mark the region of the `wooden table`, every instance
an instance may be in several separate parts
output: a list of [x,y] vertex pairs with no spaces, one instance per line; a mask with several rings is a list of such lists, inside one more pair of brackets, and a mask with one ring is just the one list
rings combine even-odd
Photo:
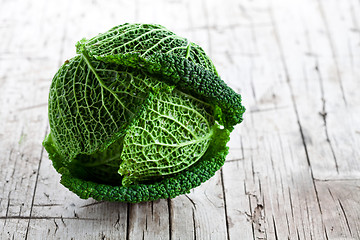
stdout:
[[[1,0],[0,8],[0,239],[235,239],[360,239],[360,2],[356,0],[245,0],[213,1],[167,0],[156,1],[134,0],[85,1],[77,0],[49,1]],[[99,202],[80,199],[59,183],[60,176],[54,169],[41,143],[49,130],[47,111],[48,92],[52,77],[65,60],[75,55],[74,43],[84,37],[90,37],[124,22],[159,23],[201,45],[211,57],[223,79],[243,96],[243,102],[247,108],[244,122],[236,127],[230,143],[230,153],[224,166],[213,178],[187,194],[173,199],[137,204]]]

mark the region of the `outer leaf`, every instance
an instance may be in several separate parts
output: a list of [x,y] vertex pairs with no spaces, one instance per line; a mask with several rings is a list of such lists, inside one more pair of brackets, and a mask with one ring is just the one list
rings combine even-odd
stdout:
[[206,154],[195,164],[190,167],[186,170],[174,175],[170,178],[165,178],[152,183],[132,185],[128,187],[120,186],[114,186],[96,183],[78,178],[65,171],[62,174],[61,183],[79,196],[84,199],[90,198],[90,197],[100,201],[120,201],[138,203],[136,202],[152,201],[163,198],[173,198],[181,194],[189,193],[190,189],[195,188],[213,176],[217,170],[219,170],[224,163],[226,155],[228,154],[228,148],[226,144],[229,140],[229,131],[225,129],[221,130],[217,129],[210,147]]
[[124,139],[124,148],[121,155],[122,163],[121,162],[119,173],[125,177],[122,182],[126,186],[147,180],[155,182],[157,178],[179,172],[187,168],[199,160],[207,150],[213,135],[213,129],[214,121],[212,113],[212,108],[194,98],[176,90],[158,92],[158,93],[138,122],[131,127]]
[[[109,31],[99,35],[89,40],[84,39],[77,43],[77,52],[83,54],[87,54],[101,61],[128,66],[144,71],[157,77],[159,81],[163,81],[170,85],[174,85],[180,90],[212,104],[218,106],[216,116],[217,121],[229,128],[241,122],[245,109],[241,104],[241,96],[233,91],[217,74],[215,69],[211,61],[201,48],[176,35],[165,28],[157,25],[137,24],[126,24],[115,27]],[[190,58],[192,55],[197,57]]]
[[202,48],[196,44],[189,41],[185,38],[178,36],[161,25],[153,24],[127,24],[129,23],[117,26],[104,33],[92,38],[88,40],[84,39],[77,44],[77,49],[78,53],[82,53],[86,49],[91,56],[110,56],[132,54],[137,54],[143,58],[147,58],[155,54],[164,53],[184,58],[196,64],[201,66],[217,75],[215,67]]
[[52,138],[55,145],[59,148],[58,151],[66,162],[72,159],[79,154],[91,154],[106,148],[110,144],[123,135],[126,129],[139,117],[151,100],[152,89],[161,83],[144,74],[140,71],[135,71],[128,67],[103,62],[88,58],[84,55],[73,58],[63,65],[55,76],[50,89],[49,104],[49,118]]

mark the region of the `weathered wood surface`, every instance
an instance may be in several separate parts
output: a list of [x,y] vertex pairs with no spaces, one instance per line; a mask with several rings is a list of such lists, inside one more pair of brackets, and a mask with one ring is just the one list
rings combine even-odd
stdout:
[[[188,0],[160,1],[82,1],[78,0],[50,1],[2,0],[0,6],[0,220],[0,239],[360,239],[360,2],[356,0],[316,0],[192,1]],[[224,167],[210,180],[188,194],[171,199],[139,204],[113,203],[82,200],[64,188],[59,182],[59,176],[52,167],[41,143],[48,130],[47,99],[51,78],[63,61],[75,54],[74,45],[77,40],[97,34],[123,22],[148,22],[159,23],[201,45],[209,53],[224,80],[242,94],[247,110],[244,122],[235,129],[230,144],[230,153]]]

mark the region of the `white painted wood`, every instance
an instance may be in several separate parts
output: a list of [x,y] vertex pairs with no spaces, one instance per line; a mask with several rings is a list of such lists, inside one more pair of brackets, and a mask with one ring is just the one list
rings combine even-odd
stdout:
[[[167,0],[147,1],[85,1],[79,0],[55,2],[47,1],[14,0],[1,2],[0,15],[0,157],[0,239],[360,239],[359,191],[360,187],[360,98],[358,92],[360,88],[360,2],[356,0],[342,1],[331,0],[213,1]],[[48,131],[47,114],[47,94],[52,77],[62,62],[76,54],[74,44],[83,37],[90,37],[123,22],[136,22],[160,23],[201,45],[214,61],[221,76],[229,85],[242,94],[247,110],[244,123],[236,127],[229,144],[230,152],[225,165],[212,179],[187,194],[173,199],[137,204],[98,202],[91,199],[82,200],[59,184],[59,177],[40,144]]]
[[18,219],[8,218],[6,219],[0,219],[0,225],[1,235],[0,235],[2,239],[23,239],[25,238],[28,227],[28,219]]
[[[197,239],[227,239],[227,227],[226,214],[224,206],[225,202],[224,196],[222,188],[222,181],[221,176],[219,170],[215,175],[215,176],[199,187],[195,189],[191,190],[191,194],[188,194],[189,199],[188,200],[193,202],[193,211],[194,231],[195,229],[194,238]],[[184,214],[183,217],[190,217]],[[179,210],[178,215],[182,214]],[[174,227],[176,228],[176,224]]]
[[181,195],[171,200],[171,206],[170,210],[171,218],[171,239],[181,240],[182,239],[196,239],[197,233],[197,228],[199,228],[199,222],[196,218],[196,206],[194,201],[187,195]]
[[170,239],[170,229],[169,212],[168,201],[163,199],[153,202],[149,202],[137,204],[130,205],[129,214],[129,227],[128,225],[129,232],[128,239],[157,239],[155,238],[164,239]]
[[359,160],[360,156],[359,138],[356,133],[360,124],[359,118],[360,114],[359,104],[360,98],[356,96],[355,89],[360,89],[360,68],[351,68],[351,61],[359,61],[360,46],[352,43],[353,29],[359,21],[351,16],[351,11],[359,10],[359,2],[351,1],[341,3],[336,1],[325,2],[321,1],[298,1],[297,5],[283,2],[280,9],[275,3],[271,8],[276,35],[279,39],[279,47],[282,55],[285,72],[285,80],[289,82],[289,86],[292,90],[294,100],[293,102],[297,110],[299,123],[304,137],[309,159],[315,178],[326,179],[359,178],[360,170]]
[[[43,150],[41,144],[46,133],[48,124],[46,107],[49,85],[49,75],[53,74],[59,63],[59,52],[52,48],[60,45],[60,40],[54,40],[51,46],[47,44],[54,34],[51,26],[52,22],[49,18],[48,25],[42,20],[50,17],[47,12],[41,11],[46,1],[37,1],[36,3],[28,2],[21,4],[14,2],[7,2],[1,3],[1,33],[2,37],[0,55],[0,77],[1,81],[0,94],[0,157],[0,214],[2,223],[0,227],[0,238],[6,238],[20,239],[27,236],[30,216],[32,216],[33,205]],[[62,10],[62,5],[58,4],[58,10]],[[61,21],[61,16],[57,20]]]
[[319,196],[319,200],[323,215],[324,223],[329,239],[360,239],[360,229],[358,224],[360,220],[360,209],[359,200],[360,190],[359,192],[360,184],[360,180],[341,180],[339,181],[317,181],[316,185],[318,189]]
[[73,239],[126,239],[126,232],[123,224],[120,223],[122,219],[119,219],[119,222],[114,219],[107,219],[103,220],[97,219],[71,218],[73,219],[65,218],[51,218],[47,219],[45,218],[39,219],[33,218],[29,227],[28,239]]

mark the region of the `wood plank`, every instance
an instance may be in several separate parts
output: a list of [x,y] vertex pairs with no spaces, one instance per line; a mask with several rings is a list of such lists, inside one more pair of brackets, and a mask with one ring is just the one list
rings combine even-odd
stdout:
[[319,193],[319,200],[323,216],[325,228],[329,239],[360,239],[360,189],[360,180],[344,180],[342,181],[316,181],[316,185]]
[[[254,60],[258,56],[262,54],[257,51],[256,38],[254,34],[254,27],[262,28],[266,25],[267,17],[266,12],[262,11],[260,7],[262,3],[252,3],[244,4],[240,6],[228,4],[222,7],[218,4],[215,8],[237,17],[223,19],[218,22],[213,19],[210,25],[214,27],[211,37],[215,43],[214,51],[215,53],[213,58],[220,74],[225,81],[231,86],[239,92],[243,94],[244,103],[247,107],[247,111],[244,123],[237,127],[231,137],[230,145],[230,153],[222,170],[222,174],[225,192],[226,207],[229,237],[229,239],[245,239],[266,238],[266,233],[264,232],[265,220],[262,199],[257,197],[256,193],[252,187],[256,188],[257,183],[250,186],[247,182],[251,179],[251,172],[250,157],[244,160],[244,156],[243,134],[248,134],[243,130],[252,117],[249,113],[255,107],[263,107],[253,103],[254,96],[251,94],[249,81],[251,81],[254,73]],[[267,87],[258,83],[257,90],[262,91],[261,87]],[[257,147],[245,142],[247,148],[252,148]],[[265,74],[257,79],[264,79]]]
[[25,239],[26,234],[28,226],[28,219],[26,218],[19,218],[13,217],[15,218],[0,218],[0,235],[1,239]]
[[[3,224],[0,233],[0,238],[9,238],[20,239],[27,236],[27,228],[32,211],[35,191],[39,174],[39,167],[42,160],[42,141],[45,137],[47,125],[46,109],[49,84],[48,76],[52,74],[58,63],[58,54],[53,55],[54,51],[46,42],[56,35],[51,31],[52,25],[44,25],[43,19],[51,12],[42,11],[46,1],[39,1],[32,3],[31,1],[19,3],[15,1],[2,4],[0,15],[7,25],[0,30],[6,32],[4,40],[1,45],[0,70],[1,87],[0,92],[0,115],[2,122],[0,126],[0,216]],[[52,46],[60,46],[61,38],[55,39]],[[62,4],[58,4],[58,10],[62,10]],[[58,17],[58,21],[63,20]]]
[[[321,226],[321,213],[317,199],[317,195],[303,149],[296,147],[296,142],[301,143],[301,137],[294,138],[294,133],[298,132],[294,113],[286,110],[278,110],[271,112],[259,112],[253,114],[253,124],[246,122],[241,137],[245,156],[244,160],[227,162],[223,168],[223,172],[227,199],[228,218],[235,219],[234,227],[229,230],[233,232],[232,239],[240,233],[239,228],[251,227],[256,238],[279,239],[327,239],[324,230]],[[283,117],[284,122],[280,121],[272,129],[269,125],[260,123],[268,120],[269,113],[289,117]],[[280,134],[276,128],[280,126],[283,131],[289,130],[287,134]],[[286,121],[294,123],[286,129],[284,125]],[[246,205],[245,199],[249,201]]]
[[73,239],[126,239],[126,226],[117,221],[110,221],[110,219],[103,219],[101,220],[97,219],[75,218],[59,218],[37,219],[36,218],[31,220],[31,224],[29,227],[28,239]]
[[[188,195],[189,201],[193,203],[193,216],[183,215],[188,218],[193,217],[195,225],[195,239],[227,239],[227,222],[226,217],[224,197],[223,190],[223,185],[220,172],[219,170],[211,179],[204,183],[200,186],[192,190]],[[177,232],[181,233],[180,228]],[[178,215],[181,213],[179,211]]]
[[[359,22],[360,2],[356,0],[343,1],[327,0],[297,0],[290,2],[284,0],[239,2],[199,1],[124,1],[111,0],[104,4],[94,1],[85,8],[82,1],[66,1],[55,3],[40,1],[2,1],[0,12],[0,34],[2,38],[0,46],[0,147],[0,239],[13,239],[228,239],[321,239],[360,239],[359,181],[360,177],[360,99],[358,95],[360,72]],[[225,165],[212,179],[187,194],[174,199],[138,204],[111,203],[80,199],[61,185],[57,174],[41,145],[47,130],[46,104],[50,80],[61,63],[75,54],[74,44],[83,37],[90,37],[121,23],[134,21],[159,23],[201,45],[214,61],[222,78],[232,87],[242,93],[247,110],[244,123],[236,128],[230,143],[230,152]]]
[[129,214],[129,227],[128,225],[129,232],[128,239],[170,239],[170,234],[171,230],[170,227],[168,202],[165,198],[157,201],[130,205]]
[[[344,13],[337,9],[351,9],[350,2],[342,2],[339,6],[334,2],[330,4],[320,1],[298,1],[296,5],[282,2],[272,7],[275,27],[286,73],[286,77],[293,94],[294,103],[298,114],[299,122],[310,163],[315,178],[326,179],[360,178],[360,167],[357,163],[360,156],[359,137],[357,133],[359,124],[359,99],[356,95],[354,89],[360,88],[359,81],[353,81],[360,76],[360,69],[351,69],[351,61],[359,62],[360,47],[346,40],[353,34],[351,30],[355,26],[351,17],[343,17]],[[358,3],[351,1],[358,8]],[[346,81],[347,88],[344,87]]]
[[[171,200],[162,200],[154,202],[135,204],[130,204],[129,215],[129,239],[153,239],[156,237],[163,239],[226,239],[226,222],[224,210],[224,205],[223,195],[221,189],[221,179],[219,174],[199,187],[194,189],[187,195],[183,195]],[[184,205],[188,208],[183,208]]]
[[[235,219],[236,225],[230,228],[230,238],[235,238],[242,233],[247,233],[247,240],[250,236],[250,228],[255,238],[278,239],[326,239],[326,234],[321,225],[322,220],[316,191],[298,123],[296,111],[293,104],[292,93],[286,80],[286,70],[283,65],[282,53],[277,38],[273,33],[276,27],[273,22],[272,14],[270,10],[263,12],[257,19],[260,23],[260,16],[263,22],[270,22],[268,25],[254,24],[248,29],[241,27],[235,30],[238,34],[237,42],[240,47],[232,44],[232,49],[235,53],[229,59],[223,52],[216,55],[216,59],[221,59],[228,75],[230,83],[237,86],[244,96],[244,103],[248,108],[243,125],[236,129],[236,133],[230,144],[231,149],[236,149],[238,155],[231,158],[223,168],[223,175],[225,184],[228,214],[228,219]],[[224,30],[224,37],[236,34]],[[241,201],[245,196],[248,202]],[[248,72],[242,70],[247,68]]]
[[194,201],[187,195],[181,195],[171,200],[170,208],[171,222],[171,239],[177,240],[186,239],[199,239],[197,233],[198,229],[204,228],[200,225],[202,225],[196,217],[196,206]]

